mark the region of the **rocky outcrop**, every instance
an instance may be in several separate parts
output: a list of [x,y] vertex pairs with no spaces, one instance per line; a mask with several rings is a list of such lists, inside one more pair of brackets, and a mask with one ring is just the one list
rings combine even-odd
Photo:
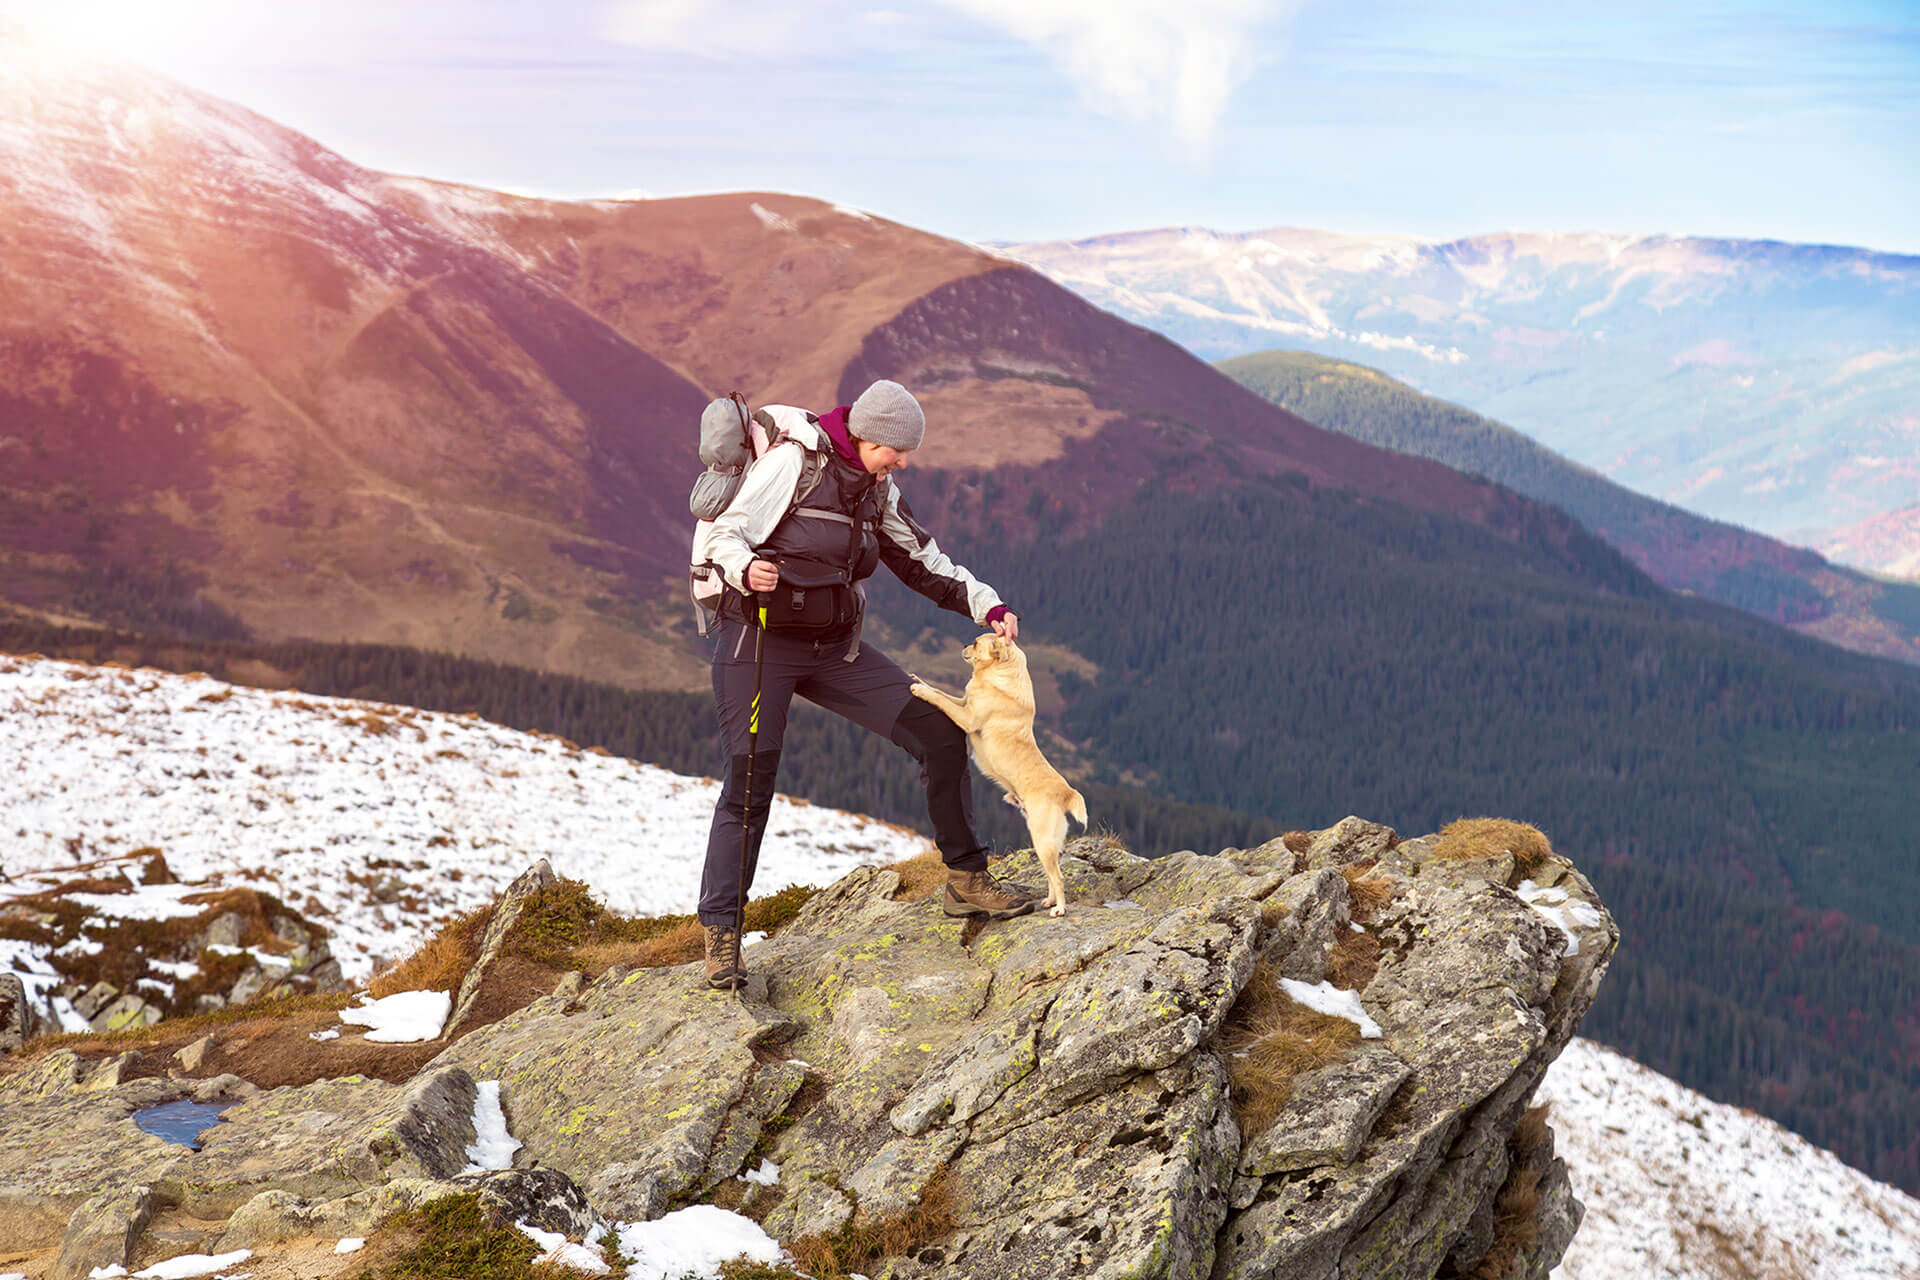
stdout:
[[[707,990],[696,969],[610,969],[591,982],[579,979],[452,1043],[405,1087],[352,1078],[240,1096],[196,1153],[149,1138],[125,1121],[135,1107],[213,1083],[143,1080],[90,1091],[84,1065],[60,1053],[0,1081],[0,1118],[21,1138],[0,1155],[0,1249],[50,1245],[100,1197],[146,1194],[205,1218],[227,1218],[222,1247],[324,1230],[362,1234],[385,1215],[466,1184],[477,1081],[497,1081],[525,1185],[569,1235],[661,1214],[727,1190],[778,1239],[828,1232],[942,1201],[952,1217],[885,1265],[891,1277],[1159,1277],[1314,1280],[1464,1275],[1485,1266],[1512,1280],[1540,1280],[1557,1260],[1580,1214],[1548,1141],[1515,1139],[1536,1084],[1592,1000],[1618,935],[1582,877],[1558,857],[1529,874],[1556,893],[1552,919],[1514,893],[1512,866],[1448,864],[1425,842],[1352,818],[1293,851],[1283,844],[1147,861],[1103,840],[1077,840],[1064,860],[1070,912],[983,925],[945,917],[934,900],[906,900],[893,870],[863,868],[815,895],[793,923],[745,953],[755,979],[737,996]],[[1253,985],[1357,972],[1339,959],[1361,943],[1376,962],[1358,1000],[1381,1031],[1298,1077],[1270,1124],[1250,1126],[1228,1029]],[[1525,1232],[1503,1234],[1502,1193],[1522,1179],[1536,1192]],[[738,1180],[768,1158],[780,1167],[772,1185]],[[85,1163],[56,1158],[79,1134],[92,1155]],[[1034,876],[1038,868],[1014,858],[1004,874]]]
[[178,884],[160,855],[152,852],[115,859],[90,869],[89,878],[25,894],[0,905],[0,939],[14,939],[13,963],[26,966],[22,974],[0,973],[0,1055],[18,1049],[37,1036],[77,1031],[105,1033],[151,1026],[171,1015],[201,1013],[266,996],[344,989],[342,967],[330,952],[326,931],[275,899],[252,888],[212,882],[182,886],[187,917],[154,919],[135,909],[124,916],[97,909],[98,896],[134,895],[146,886]]
[[460,985],[449,1016],[443,1027],[442,1038],[452,1038],[465,1023],[476,1004],[486,976],[501,952],[509,935],[520,919],[529,901],[538,891],[555,883],[557,878],[548,859],[542,858],[512,881],[497,902],[482,938],[477,958]]

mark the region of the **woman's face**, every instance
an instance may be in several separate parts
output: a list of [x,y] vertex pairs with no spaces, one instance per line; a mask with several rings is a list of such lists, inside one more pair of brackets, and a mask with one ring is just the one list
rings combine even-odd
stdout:
[[878,445],[865,441],[858,441],[857,450],[863,467],[872,475],[884,477],[907,466],[907,459],[913,451],[897,449],[891,446]]

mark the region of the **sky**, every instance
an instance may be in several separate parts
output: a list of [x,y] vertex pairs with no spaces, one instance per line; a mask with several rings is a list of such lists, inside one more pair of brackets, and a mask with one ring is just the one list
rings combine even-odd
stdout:
[[1563,3],[1532,0],[842,0],[0,0],[0,15],[75,53],[140,61],[269,116],[368,167],[555,197],[666,196],[729,190],[788,191],[842,202],[940,233],[979,242],[1073,238],[1175,224],[1239,231],[1286,225],[1443,239],[1505,229],[1765,237],[1920,253],[1920,0]]

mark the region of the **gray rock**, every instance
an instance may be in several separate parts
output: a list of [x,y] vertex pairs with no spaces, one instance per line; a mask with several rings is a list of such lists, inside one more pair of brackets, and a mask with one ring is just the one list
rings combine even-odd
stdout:
[[194,955],[211,946],[238,947],[246,931],[247,919],[237,912],[226,912],[209,922],[188,944],[189,951]]
[[790,1175],[783,1169],[784,1198],[767,1213],[763,1226],[778,1239],[790,1240],[805,1236],[829,1234],[848,1224],[853,1217],[856,1206],[847,1194],[826,1181],[804,1173]]
[[89,1022],[95,1032],[104,1033],[122,1030],[131,1027],[152,1025],[162,1019],[162,1012],[139,997],[129,993],[118,998],[101,1010]]
[[314,963],[307,969],[307,974],[312,981],[317,991],[333,991],[343,989],[347,984],[338,959],[329,955]]
[[29,999],[24,985],[17,974],[0,972],[0,1054],[20,1049],[35,1033],[39,1020]]
[[204,1063],[207,1054],[215,1045],[215,1038],[209,1034],[176,1051],[172,1059],[185,1071],[190,1073],[197,1072]]
[[471,1193],[472,1187],[457,1182],[418,1178],[402,1178],[338,1198],[306,1198],[278,1188],[259,1192],[232,1213],[216,1246],[217,1252],[231,1252],[242,1248],[255,1249],[284,1240],[309,1237],[369,1236],[390,1217],[446,1198]]
[[1232,862],[1247,874],[1278,874],[1284,878],[1293,876],[1300,868],[1299,856],[1287,846],[1282,837],[1275,837],[1251,849],[1224,849],[1219,856]]
[[270,930],[276,938],[287,944],[292,950],[309,946],[313,940],[312,932],[308,928],[292,917],[284,915],[273,916],[269,924]]
[[1299,866],[1303,869],[1336,868],[1386,854],[1397,838],[1394,829],[1349,815],[1331,828],[1318,833],[1300,859]]
[[993,1141],[969,1145],[953,1162],[951,1177],[964,1191],[967,1225],[895,1266],[895,1276],[1048,1280],[1055,1276],[1203,1278],[1212,1272],[1215,1236],[1228,1211],[1227,1196],[1239,1141],[1222,1071],[1213,1055],[1202,1052],[1176,1071],[1143,1075],[1066,1112],[1009,1131]]
[[1337,870],[1323,869],[1304,872],[1288,879],[1267,898],[1262,911],[1269,917],[1284,911],[1274,926],[1274,938],[1263,947],[1268,954],[1279,959],[1279,976],[1312,984],[1322,981],[1330,950],[1347,930],[1351,920],[1349,890],[1345,877]]
[[[1270,1277],[1428,1276],[1470,1235],[1478,1211],[1496,1194],[1507,1173],[1506,1141],[1542,1074],[1586,1009],[1599,980],[1590,973],[1568,984],[1557,934],[1505,889],[1484,884],[1465,891],[1420,878],[1402,886],[1373,928],[1386,950],[1380,970],[1366,992],[1368,1008],[1386,1031],[1386,1043],[1412,1071],[1350,1164],[1270,1176],[1250,1206],[1233,1214],[1223,1232],[1216,1276],[1237,1280]],[[1603,970],[1617,936],[1607,920],[1593,949],[1596,971]]]
[[1298,1077],[1285,1107],[1266,1130],[1246,1143],[1239,1162],[1240,1173],[1257,1177],[1332,1164],[1350,1165],[1394,1094],[1411,1073],[1411,1068],[1390,1050],[1369,1042],[1350,1058]]
[[[404,1087],[356,1077],[259,1092],[233,1077],[131,1080],[135,1057],[89,1063],[66,1050],[0,1078],[0,1250],[49,1248],[88,1200],[141,1185],[185,1216],[227,1221],[223,1250],[299,1235],[366,1235],[394,1211],[479,1186],[510,1212],[578,1238],[605,1217],[643,1219],[720,1190],[763,1154],[781,1164],[780,1185],[746,1194],[778,1239],[879,1222],[951,1189],[958,1225],[879,1269],[894,1277],[1189,1277],[1371,1280],[1502,1265],[1491,1207],[1515,1160],[1509,1140],[1538,1080],[1593,998],[1618,934],[1572,867],[1552,868],[1567,905],[1587,905],[1571,956],[1562,933],[1500,884],[1425,875],[1427,846],[1353,818],[1315,839],[1323,864],[1298,874],[1283,845],[1146,861],[1097,838],[1072,841],[1062,863],[1075,899],[1069,915],[974,923],[945,917],[934,900],[901,901],[894,872],[865,867],[816,895],[791,925],[755,949],[755,981],[738,996],[706,990],[697,965],[581,977],[449,1045]],[[1370,917],[1383,959],[1364,997],[1387,1037],[1295,1082],[1292,1106],[1266,1131],[1243,1143],[1216,1043],[1262,949],[1291,975],[1317,978],[1349,908],[1340,865],[1375,856],[1392,898]],[[477,1078],[497,1079],[522,1169],[464,1175]],[[185,1096],[233,1100],[197,1154],[142,1133],[127,1120],[138,1107]],[[1543,1171],[1538,1247],[1515,1253],[1507,1280],[1544,1280],[1579,1216],[1561,1168]],[[995,867],[1012,880],[1040,878],[1028,852]]]
[[536,892],[557,882],[558,878],[548,860],[541,858],[517,877],[506,889],[496,904],[483,938],[476,961],[463,978],[451,1012],[443,1027],[441,1039],[450,1039],[466,1020],[478,998],[487,971],[498,956],[511,930],[518,922],[529,900]]
[[157,1207],[151,1187],[140,1185],[115,1189],[90,1198],[70,1216],[63,1234],[57,1259],[48,1274],[49,1280],[85,1280],[95,1268],[126,1267],[140,1233],[145,1229]]
[[74,1000],[75,1011],[90,1021],[103,1009],[119,997],[121,993],[118,987],[113,984],[103,981],[95,984],[83,994]]
[[278,973],[270,973],[260,965],[252,965],[241,973],[227,993],[228,1002],[235,1005],[247,1003],[264,993],[278,978]]
[[466,1036],[433,1060],[436,1068],[458,1067],[478,1078],[500,1079],[503,1103],[528,1156],[574,1177],[603,1211],[623,1221],[657,1216],[673,1198],[696,1187],[710,1175],[709,1158],[735,1106],[748,1097],[760,1068],[755,1050],[792,1035],[794,1024],[767,1005],[746,1004],[706,987],[695,965],[674,970],[611,970],[572,1001],[548,996]]
[[482,1211],[494,1225],[508,1227],[523,1223],[547,1232],[556,1232],[577,1241],[609,1225],[592,1208],[581,1188],[557,1169],[525,1169],[494,1170],[463,1175],[451,1180],[454,1187],[477,1194]]

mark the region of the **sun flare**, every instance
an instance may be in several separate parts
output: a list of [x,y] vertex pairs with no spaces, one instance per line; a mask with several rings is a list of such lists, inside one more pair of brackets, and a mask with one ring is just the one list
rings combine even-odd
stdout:
[[227,0],[0,0],[0,25],[12,23],[25,30],[35,48],[45,57],[63,61],[138,64],[161,68],[215,58],[246,46],[257,34],[266,6]]

